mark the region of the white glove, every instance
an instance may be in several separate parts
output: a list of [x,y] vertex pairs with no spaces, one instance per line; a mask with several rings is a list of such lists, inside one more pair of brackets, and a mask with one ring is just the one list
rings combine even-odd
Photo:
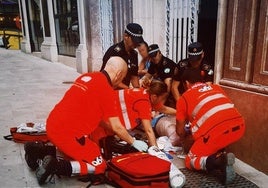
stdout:
[[163,152],[156,146],[152,146],[148,149],[148,153],[151,155],[155,156],[159,158],[167,161],[170,162],[170,161],[164,152]]
[[147,151],[148,147],[148,146],[144,141],[138,140],[134,140],[133,144],[132,145],[133,147],[139,151]]

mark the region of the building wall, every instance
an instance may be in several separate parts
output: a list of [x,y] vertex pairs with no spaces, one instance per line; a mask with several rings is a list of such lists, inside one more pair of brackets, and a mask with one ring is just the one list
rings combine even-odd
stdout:
[[268,152],[267,148],[268,140],[267,136],[268,132],[268,111],[266,105],[268,102],[268,50],[267,46],[268,40],[268,20],[267,16],[268,10],[268,4],[267,0],[253,1],[247,1],[219,0],[218,12],[215,68],[215,82],[219,84],[223,87],[245,119],[246,127],[246,132],[243,138],[238,142],[229,147],[237,156],[241,160],[261,171],[268,174]]
[[144,30],[144,39],[149,45],[154,43],[158,44],[164,55],[165,49],[166,39],[165,41],[166,33],[166,1],[160,0],[133,0],[133,22],[139,23],[143,28]]
[[268,139],[267,134],[268,136],[268,109],[265,105],[268,101],[267,95],[260,94],[230,87],[224,86],[223,87],[227,94],[234,103],[236,107],[245,119],[246,125],[246,129],[245,134],[241,140],[234,144],[228,148],[235,153],[236,157],[248,164],[263,172],[264,173],[268,174],[268,155],[267,151]]

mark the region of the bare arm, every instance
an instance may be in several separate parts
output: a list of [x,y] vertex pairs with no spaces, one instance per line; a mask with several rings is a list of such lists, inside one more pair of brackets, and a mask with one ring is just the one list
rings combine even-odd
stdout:
[[166,78],[164,81],[164,82],[167,86],[167,92],[170,93],[171,92],[172,78]]
[[139,88],[140,87],[139,82],[139,77],[137,76],[132,76],[131,79],[131,83],[134,88]]
[[139,68],[138,73],[141,77],[143,75],[148,72],[147,71],[146,69],[145,71],[145,67],[146,59],[143,58],[139,64]]
[[176,133],[179,135],[180,139],[184,140],[186,136],[186,133],[184,128],[186,121],[184,120],[176,120]]
[[133,137],[130,135],[129,134],[125,128],[121,123],[119,118],[117,117],[110,117],[109,120],[112,129],[119,138],[125,141],[129,144],[132,145],[134,141]]
[[184,127],[186,123],[186,121],[184,120],[176,120],[176,132],[179,136],[180,137],[180,141],[183,147],[185,153],[188,153],[194,142],[194,140],[192,134],[187,134],[185,131]]
[[126,89],[130,87],[121,82],[117,87],[121,89]]
[[152,75],[148,73],[147,72],[144,76],[143,78],[142,76],[142,87],[147,88],[150,86],[150,82],[152,81]]
[[174,108],[163,105],[158,111],[165,114],[170,115],[176,115],[176,109],[174,109]]
[[148,139],[149,146],[157,146],[156,139],[154,132],[152,128],[150,120],[144,119],[142,119],[142,124],[144,128],[144,130]]
[[171,91],[173,95],[173,96],[175,99],[177,101],[181,95],[180,94],[178,89],[180,82],[175,80],[172,81]]

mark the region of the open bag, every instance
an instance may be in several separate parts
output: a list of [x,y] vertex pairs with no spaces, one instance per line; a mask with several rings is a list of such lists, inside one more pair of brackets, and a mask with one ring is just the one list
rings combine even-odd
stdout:
[[4,139],[16,142],[17,143],[24,143],[30,141],[37,141],[48,142],[49,140],[46,133],[45,128],[45,124],[41,123],[33,123],[29,122],[31,123],[23,123],[16,127],[11,127],[10,130],[10,134],[4,136],[3,135]]

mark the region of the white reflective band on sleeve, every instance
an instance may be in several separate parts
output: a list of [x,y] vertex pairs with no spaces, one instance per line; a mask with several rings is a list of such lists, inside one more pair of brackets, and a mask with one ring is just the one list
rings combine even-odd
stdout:
[[234,104],[228,103],[220,105],[214,107],[208,111],[197,121],[196,126],[201,127],[204,122],[214,114],[220,111],[232,108],[234,107]]
[[124,90],[119,90],[119,97],[121,109],[122,109],[122,113],[124,121],[125,126],[127,130],[130,130],[131,128],[129,117],[127,111],[127,109],[124,96]]
[[196,115],[199,111],[207,102],[217,99],[221,98],[225,98],[227,97],[222,94],[215,94],[210,96],[209,96],[205,98],[198,103],[194,109],[192,113],[192,117],[195,118]]

